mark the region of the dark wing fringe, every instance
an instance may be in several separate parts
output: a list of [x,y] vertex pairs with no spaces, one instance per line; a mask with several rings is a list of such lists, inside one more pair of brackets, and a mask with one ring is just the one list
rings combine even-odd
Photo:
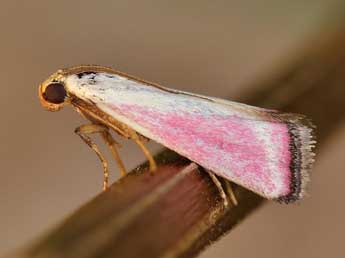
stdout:
[[314,159],[315,153],[313,152],[316,142],[314,132],[315,127],[309,119],[302,115],[289,113],[273,113],[272,111],[271,116],[287,124],[290,137],[290,152],[292,157],[290,165],[291,176],[290,191],[288,195],[280,197],[278,200],[279,202],[290,203],[299,200],[304,196],[307,183],[309,182],[309,172],[311,169]]

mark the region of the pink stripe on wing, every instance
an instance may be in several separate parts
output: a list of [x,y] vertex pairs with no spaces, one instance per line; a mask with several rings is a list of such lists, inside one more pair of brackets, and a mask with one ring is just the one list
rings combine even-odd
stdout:
[[287,126],[282,123],[274,123],[265,121],[244,119],[240,117],[214,114],[210,115],[205,115],[200,112],[192,112],[177,110],[176,112],[159,110],[138,105],[121,104],[111,107],[115,110],[149,131],[151,135],[147,136],[184,156],[209,169],[219,175],[246,187],[269,198],[275,198],[288,194],[290,190],[291,173],[289,168],[290,162],[289,136]]

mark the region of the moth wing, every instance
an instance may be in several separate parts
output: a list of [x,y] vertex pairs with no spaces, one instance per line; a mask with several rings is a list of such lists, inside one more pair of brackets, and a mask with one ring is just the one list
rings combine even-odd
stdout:
[[80,98],[93,103],[100,109],[117,120],[127,125],[143,135],[171,149],[219,175],[270,199],[280,199],[287,202],[301,198],[306,180],[308,170],[312,161],[312,154],[311,150],[313,142],[310,128],[301,122],[301,118],[290,114],[286,115],[267,110],[238,103],[170,89],[149,85],[117,75],[98,74],[96,79],[97,85],[86,80],[82,81],[75,77],[69,79],[70,91]]

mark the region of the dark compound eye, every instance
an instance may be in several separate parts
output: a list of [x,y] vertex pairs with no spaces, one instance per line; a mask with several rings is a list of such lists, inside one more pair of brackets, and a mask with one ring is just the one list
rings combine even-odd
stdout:
[[50,83],[46,88],[44,93],[43,94],[44,99],[50,103],[59,104],[63,103],[65,98],[67,95],[66,91],[63,84],[61,83]]

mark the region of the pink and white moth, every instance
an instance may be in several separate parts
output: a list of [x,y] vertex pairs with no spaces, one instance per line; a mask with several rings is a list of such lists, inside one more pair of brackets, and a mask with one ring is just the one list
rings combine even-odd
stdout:
[[[301,199],[303,196],[314,154],[312,150],[315,144],[311,124],[304,116],[260,108],[225,100],[166,88],[116,71],[107,67],[87,65],[57,71],[39,86],[39,95],[42,105],[50,111],[57,111],[67,104],[71,104],[77,111],[91,121],[93,125],[79,127],[76,131],[96,152],[107,169],[105,161],[92,142],[86,135],[87,133],[100,132],[109,145],[114,145],[114,141],[106,129],[110,128],[125,137],[134,140],[142,149],[150,161],[151,169],[155,170],[155,163],[143,143],[148,138],[161,144],[220,176],[251,190],[264,197],[288,203]],[[123,166],[115,148],[111,149],[122,170]]]

